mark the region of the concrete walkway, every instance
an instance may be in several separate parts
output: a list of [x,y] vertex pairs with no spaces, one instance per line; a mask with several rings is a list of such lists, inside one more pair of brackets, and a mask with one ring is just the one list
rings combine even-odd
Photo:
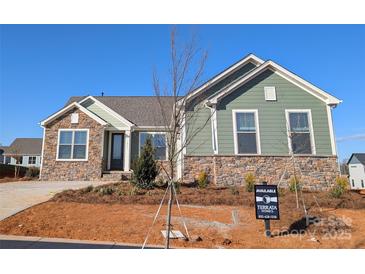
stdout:
[[[141,249],[141,245],[130,244],[113,242],[89,241],[83,240],[77,240],[57,238],[49,238],[21,236],[5,235],[0,235],[0,249]],[[162,246],[149,246],[145,249],[151,249],[162,248]]]
[[48,182],[34,181],[24,181],[20,182],[0,183],[0,221],[16,213],[34,205],[44,202],[50,199],[55,194],[64,190],[69,189],[76,189],[83,188],[89,185],[97,186],[109,182],[89,182],[85,181],[79,182],[74,181],[70,182],[56,182],[52,181]]

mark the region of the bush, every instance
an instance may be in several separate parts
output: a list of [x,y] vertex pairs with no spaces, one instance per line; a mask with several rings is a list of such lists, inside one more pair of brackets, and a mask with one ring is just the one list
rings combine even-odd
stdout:
[[246,185],[245,184],[246,188],[246,191],[249,192],[253,192],[254,188],[254,186],[256,178],[255,177],[252,173],[249,173],[244,176],[244,177]]
[[237,196],[235,195],[239,195],[239,191],[237,187],[235,186],[231,187],[230,186],[230,190],[231,194]]
[[85,194],[86,193],[92,192],[94,188],[92,185],[91,185],[87,186],[87,187],[82,189],[81,192]]
[[332,188],[330,193],[332,197],[337,198],[339,198],[344,194],[348,187],[348,181],[346,177],[337,177],[336,179],[336,183],[334,187]]
[[206,172],[205,171],[201,171],[198,176],[197,181],[198,187],[202,189],[207,187],[208,183],[208,176]]
[[27,168],[27,169],[25,173],[25,176],[31,178],[35,178],[39,177],[40,169],[37,167],[31,167]]
[[135,185],[139,188],[144,189],[152,189],[155,179],[158,174],[158,168],[155,160],[154,159],[154,151],[151,140],[152,139],[148,138],[144,146],[140,156],[138,158],[134,163],[133,172],[134,170],[133,177],[133,181]]
[[115,192],[114,188],[110,186],[105,186],[107,187],[102,187],[99,189],[99,193],[102,195],[111,195]]
[[289,182],[289,189],[291,192],[295,192],[299,190],[300,188],[300,184],[299,179],[295,176],[291,177],[291,178]]

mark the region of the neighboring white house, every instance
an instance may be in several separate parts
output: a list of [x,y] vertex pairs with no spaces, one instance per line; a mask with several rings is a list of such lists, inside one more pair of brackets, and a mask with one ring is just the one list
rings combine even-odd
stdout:
[[42,139],[43,138],[16,138],[9,147],[4,147],[3,160],[4,164],[18,165],[27,167],[31,166],[40,167],[41,163]]
[[350,158],[347,164],[349,168],[350,182],[351,189],[365,189],[365,153],[353,153]]

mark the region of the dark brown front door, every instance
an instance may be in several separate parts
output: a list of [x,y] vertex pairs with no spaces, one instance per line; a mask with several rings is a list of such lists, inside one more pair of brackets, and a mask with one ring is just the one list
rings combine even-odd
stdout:
[[123,152],[124,135],[121,133],[112,133],[111,140],[112,138],[111,147],[111,161],[110,166],[111,170],[123,170],[123,156],[124,150]]

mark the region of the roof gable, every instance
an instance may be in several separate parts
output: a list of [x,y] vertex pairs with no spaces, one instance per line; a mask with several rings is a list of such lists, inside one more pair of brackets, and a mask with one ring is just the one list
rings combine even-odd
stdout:
[[88,115],[88,116],[96,121],[102,125],[107,125],[107,122],[102,119],[93,113],[88,110],[77,102],[74,102],[66,106],[57,112],[53,114],[41,122],[41,126],[45,126],[47,124],[60,116],[73,108],[77,108],[81,111]]
[[347,163],[347,164],[351,164],[360,163],[364,165],[365,165],[365,153],[353,153]]
[[243,77],[234,82],[230,85],[224,88],[219,91],[214,95],[208,99],[208,103],[212,104],[216,104],[220,100],[244,84],[253,79],[265,71],[269,69],[276,73],[282,77],[306,91],[324,102],[329,105],[336,105],[343,102],[305,80],[284,68],[272,61],[266,61],[265,63],[253,70],[249,73]]
[[250,63],[257,67],[261,65],[264,61],[258,57],[253,54],[249,54],[234,64],[230,66],[207,81],[204,84],[197,88],[188,95],[187,98],[189,100],[196,97],[200,94],[204,92],[208,89],[211,88],[219,82],[226,78],[230,76],[246,65]]

